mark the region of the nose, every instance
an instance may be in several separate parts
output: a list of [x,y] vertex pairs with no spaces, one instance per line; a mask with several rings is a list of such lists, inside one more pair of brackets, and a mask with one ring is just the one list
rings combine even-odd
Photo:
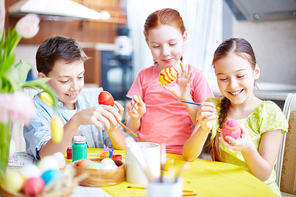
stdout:
[[73,80],[71,84],[70,90],[73,91],[77,91],[79,89],[79,85],[77,80]]
[[162,52],[163,56],[168,56],[170,54],[170,50],[168,46],[164,45],[162,48]]
[[231,78],[230,81],[229,86],[234,89],[235,88],[238,86],[238,83],[236,78]]

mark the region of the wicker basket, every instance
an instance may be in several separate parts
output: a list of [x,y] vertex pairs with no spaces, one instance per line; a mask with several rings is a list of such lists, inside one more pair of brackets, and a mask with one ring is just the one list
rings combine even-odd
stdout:
[[[113,160],[118,167],[117,169],[107,170],[103,170],[87,169],[80,167],[77,166],[77,165],[79,161],[74,161],[73,165],[76,170],[76,176],[86,173],[88,174],[88,177],[81,181],[80,181],[79,185],[84,186],[94,187],[105,186],[115,185],[120,183],[124,181],[125,179],[125,167],[123,162],[118,160]],[[102,159],[103,161],[103,158],[91,158],[90,160],[94,162],[101,162]]]
[[[78,185],[79,184],[76,184],[72,186],[72,187],[64,189],[65,190],[59,191],[58,191],[50,193],[45,193],[37,196],[40,197],[70,197],[74,190]],[[22,193],[11,193],[4,190],[0,187],[0,195],[3,197],[28,197],[26,196]]]
[[[70,197],[74,190],[78,185],[79,182],[85,178],[86,177],[82,175],[74,177],[76,172],[76,170],[70,164],[63,169],[62,173],[62,177],[55,183],[54,187],[52,187],[48,189],[44,188],[44,191],[37,197]],[[0,195],[3,197],[27,197],[26,195],[20,192],[9,192],[5,190],[0,187]]]

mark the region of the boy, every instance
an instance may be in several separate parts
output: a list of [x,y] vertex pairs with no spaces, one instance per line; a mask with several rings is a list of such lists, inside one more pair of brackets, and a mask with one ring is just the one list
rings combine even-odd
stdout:
[[117,102],[114,103],[119,110],[118,113],[114,107],[103,105],[98,105],[98,93],[84,90],[82,90],[84,83],[84,63],[88,58],[85,54],[82,49],[74,39],[61,36],[55,36],[44,41],[39,47],[36,56],[36,61],[38,73],[38,78],[48,77],[52,79],[46,83],[53,88],[56,93],[59,103],[60,109],[58,115],[62,120],[64,125],[64,135],[62,140],[59,144],[52,142],[51,135],[50,122],[54,114],[53,106],[46,105],[40,98],[40,94],[36,94],[33,99],[37,112],[34,118],[28,126],[25,126],[23,132],[26,143],[27,153],[32,155],[38,160],[47,155],[51,155],[56,152],[60,152],[64,153],[71,143],[73,136],[77,135],[81,135],[85,136],[88,147],[95,148],[102,148],[105,146],[112,146],[116,149],[125,149],[125,135],[118,126],[116,119],[120,121],[124,108]]

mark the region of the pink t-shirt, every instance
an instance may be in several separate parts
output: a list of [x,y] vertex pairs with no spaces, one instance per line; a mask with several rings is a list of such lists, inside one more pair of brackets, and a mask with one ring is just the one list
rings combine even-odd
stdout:
[[[165,142],[168,153],[177,154],[181,155],[183,146],[185,142],[190,136],[194,126],[186,109],[182,103],[170,92],[165,90],[159,81],[158,76],[161,70],[160,71],[156,65],[142,69],[139,73],[126,96],[131,98],[135,95],[140,96],[146,106],[146,112],[141,119],[141,125],[138,132],[138,137],[136,141],[154,142],[160,144]],[[194,102],[200,103],[205,101],[207,98],[214,97],[210,89],[202,70],[195,67],[191,66],[194,74],[191,86],[190,94]],[[187,69],[188,65],[183,68]]]

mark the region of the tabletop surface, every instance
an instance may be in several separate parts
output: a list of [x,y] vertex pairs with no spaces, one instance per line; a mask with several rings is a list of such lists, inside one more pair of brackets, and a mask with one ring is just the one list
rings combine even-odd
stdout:
[[[232,196],[236,197],[241,196],[261,197],[266,196],[271,197],[276,196],[270,188],[268,187],[261,181],[246,171],[237,166],[228,163],[208,161],[208,160],[197,159],[190,163],[190,167],[186,170],[182,176],[183,182],[183,190],[187,190],[192,191],[192,193],[199,197],[213,197]],[[113,186],[108,186],[97,188],[83,187],[79,186],[70,197],[77,197],[84,193],[84,196],[91,196],[109,197],[107,196],[122,197],[126,196],[129,197],[143,197],[147,195],[145,189],[128,188],[128,186],[139,186],[145,187],[142,185],[131,184],[125,181],[121,183]],[[183,157],[179,155],[167,154],[167,158],[173,158],[175,167],[185,163]],[[100,149],[90,148],[88,151],[88,158],[99,157],[94,154],[99,153]],[[116,150],[115,153],[123,155],[123,161],[125,161],[125,150]]]

